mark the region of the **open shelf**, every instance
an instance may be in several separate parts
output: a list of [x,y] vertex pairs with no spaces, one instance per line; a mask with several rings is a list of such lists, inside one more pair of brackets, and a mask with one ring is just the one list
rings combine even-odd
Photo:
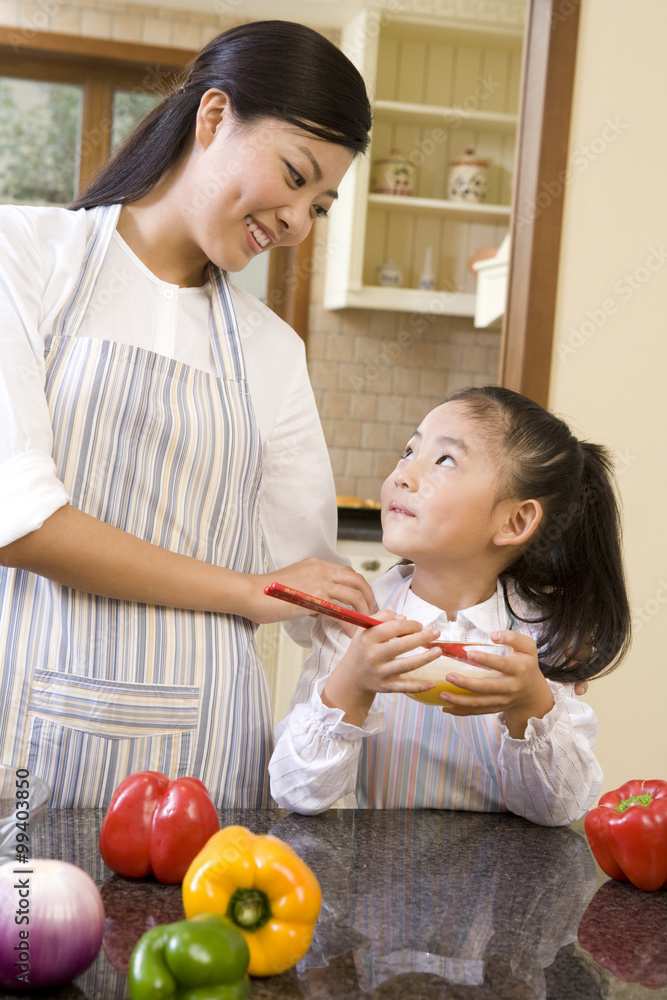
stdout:
[[510,206],[467,202],[457,202],[448,200],[377,194],[369,194],[368,199],[369,208],[379,208],[407,212],[413,214],[444,215],[450,215],[463,221],[478,221],[493,224],[505,224],[509,221],[510,213]]
[[430,126],[440,124],[445,128],[455,128],[462,127],[493,132],[512,132],[516,130],[518,119],[517,114],[509,114],[468,110],[462,107],[440,107],[431,105],[382,100],[376,100],[374,104],[374,115],[377,121],[389,120],[396,122]]
[[[468,259],[480,249],[500,246],[510,223],[515,148],[517,133],[523,27],[515,17],[499,15],[492,25],[477,16],[474,0],[462,0],[459,13],[448,17],[415,13],[396,13],[388,18],[366,6],[343,32],[342,44],[362,73],[374,98],[372,146],[368,157],[360,158],[340,185],[340,197],[329,223],[329,249],[325,274],[324,307],[330,309],[352,308],[475,317],[477,278],[468,269]],[[450,166],[469,148],[489,164],[487,202],[459,202],[446,199]],[[412,196],[399,196],[370,193],[372,165],[391,156],[396,149],[412,167]],[[386,262],[393,262],[403,271],[404,287],[380,286],[373,283]],[[417,287],[427,247],[431,247],[436,288],[441,291],[426,292]]]
[[332,300],[327,308],[353,308],[398,311],[413,313],[472,317],[475,313],[475,295],[470,293],[441,291],[437,290],[429,291],[414,288],[365,285],[358,289],[347,288],[339,292],[338,298]]

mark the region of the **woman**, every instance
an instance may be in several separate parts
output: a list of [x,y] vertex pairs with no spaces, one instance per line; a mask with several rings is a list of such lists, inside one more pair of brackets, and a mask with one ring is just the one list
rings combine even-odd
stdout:
[[217,36],[197,57],[184,84],[148,115],[90,188],[68,209],[0,209],[0,310],[3,342],[0,390],[0,647],[3,663],[0,692],[1,758],[39,773],[53,788],[52,806],[103,806],[124,775],[146,768],[201,777],[220,807],[266,805],[271,724],[267,681],[253,645],[254,625],[299,614],[262,593],[272,578],[368,612],[374,599],[365,580],[335,560],[333,480],[298,337],[267,309],[227,283],[224,271],[237,271],[270,246],[299,243],[335,200],[338,184],[357,153],[367,147],[371,113],[362,79],[347,58],[321,35],[300,25],[276,21],[242,25]]

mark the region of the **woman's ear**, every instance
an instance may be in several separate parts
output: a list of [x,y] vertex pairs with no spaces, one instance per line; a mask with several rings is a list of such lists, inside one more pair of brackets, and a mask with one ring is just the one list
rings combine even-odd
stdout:
[[196,117],[195,139],[206,150],[213,140],[217,131],[223,120],[225,112],[229,115],[231,114],[231,107],[228,95],[222,91],[215,89],[210,89],[202,95]]
[[525,543],[535,532],[542,518],[543,510],[538,500],[527,500],[517,504],[507,505],[504,510],[500,525],[493,538],[494,544],[519,546]]

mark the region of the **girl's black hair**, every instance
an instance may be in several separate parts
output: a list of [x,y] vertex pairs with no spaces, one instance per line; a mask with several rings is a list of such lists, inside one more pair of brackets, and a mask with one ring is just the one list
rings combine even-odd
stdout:
[[292,124],[319,138],[346,146],[356,153],[366,151],[372,121],[370,105],[362,76],[344,53],[322,35],[303,25],[279,19],[238,25],[213,38],[194,59],[183,82],[147,114],[89,187],[69,207],[73,209],[134,202],[145,196],[180,159],[194,130],[197,111],[204,92],[216,88],[228,94],[235,117],[246,125],[268,116]]
[[447,402],[458,401],[487,424],[494,435],[497,426],[505,473],[503,498],[538,499],[544,512],[537,530],[516,559],[501,575],[508,603],[507,585],[511,580],[518,596],[537,608],[537,618],[522,619],[510,608],[516,619],[543,625],[538,641],[540,664],[545,677],[570,681],[591,679],[616,667],[626,653],[630,642],[630,611],[623,570],[620,516],[614,483],[611,458],[603,446],[577,440],[565,422],[526,397],[506,388],[487,386],[460,390],[447,397]]

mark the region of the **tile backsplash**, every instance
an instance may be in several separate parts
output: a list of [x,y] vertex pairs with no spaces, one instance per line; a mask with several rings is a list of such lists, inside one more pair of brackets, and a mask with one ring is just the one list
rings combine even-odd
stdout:
[[13,27],[28,40],[31,32],[53,31],[68,34],[198,50],[228,23],[223,15],[231,10],[232,4],[223,2],[211,3],[211,13],[150,5],[99,0],[6,0],[0,0],[0,24]]

